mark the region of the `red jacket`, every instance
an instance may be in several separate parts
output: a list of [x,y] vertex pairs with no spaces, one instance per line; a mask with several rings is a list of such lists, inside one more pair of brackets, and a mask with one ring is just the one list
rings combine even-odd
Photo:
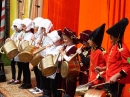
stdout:
[[122,43],[122,49],[119,49],[119,48],[118,44],[117,44],[113,46],[111,46],[111,47],[108,54],[107,59],[106,63],[107,61],[107,65],[106,68],[107,66],[106,71],[106,82],[109,81],[110,78],[117,73],[120,73],[122,71],[127,74],[127,76],[122,78],[121,77],[119,82],[122,83],[130,83],[130,80],[127,79],[130,79],[130,72],[129,74],[130,70],[130,65],[127,60],[128,57],[130,57],[130,53],[126,45]]
[[[96,65],[97,66],[102,67],[106,66],[106,64],[103,52],[99,49],[94,50],[96,51],[91,51],[90,56],[90,63],[89,76],[89,82],[95,79],[96,79],[96,77],[98,74],[95,70]],[[104,82],[101,80],[97,80],[93,82],[93,86],[94,85]]]

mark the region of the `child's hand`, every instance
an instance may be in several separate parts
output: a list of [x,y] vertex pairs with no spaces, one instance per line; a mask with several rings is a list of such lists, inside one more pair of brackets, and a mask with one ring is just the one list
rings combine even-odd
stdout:
[[20,36],[17,38],[21,41],[22,40],[22,36]]

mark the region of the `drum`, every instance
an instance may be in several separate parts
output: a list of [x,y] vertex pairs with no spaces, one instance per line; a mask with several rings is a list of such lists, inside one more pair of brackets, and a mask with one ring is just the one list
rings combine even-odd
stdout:
[[34,57],[30,63],[34,66],[33,67],[37,66],[40,61],[41,61],[43,57],[39,54],[35,54],[37,55],[35,56]]
[[29,46],[29,41],[25,40],[19,45],[19,52],[22,52],[25,48]]
[[[33,62],[35,62],[36,61],[40,62],[41,61],[41,56],[39,57],[38,58],[40,58],[40,59],[36,60],[37,59],[37,56],[35,57],[36,54],[45,49],[46,47],[41,47],[40,49],[39,47],[33,46],[32,45],[27,46],[26,48],[24,49],[24,51],[22,51],[21,53],[19,53],[19,55],[18,55],[19,59],[21,62],[31,62],[33,60]],[[36,63],[34,63],[36,65]],[[34,61],[33,58],[34,58]],[[35,58],[34,57],[35,57]],[[40,61],[39,60],[40,60]],[[33,65],[33,64],[32,65]]]
[[72,77],[78,77],[80,73],[79,70],[80,72],[80,68],[79,61],[74,60],[72,61],[68,61],[70,62],[64,61],[62,62],[61,69],[61,75],[63,78]]
[[107,97],[107,93],[103,90],[92,89],[88,89],[90,90],[87,90],[84,96],[85,97]]
[[33,46],[29,46],[25,48],[24,51],[20,52],[18,55],[20,61],[23,62],[30,62],[33,58],[34,57],[33,53],[35,49],[36,51],[37,47]]
[[49,76],[55,73],[56,71],[57,66],[56,65],[56,60],[58,60],[54,57],[56,56],[54,56],[50,54],[48,55],[42,59],[41,63],[40,61],[42,73],[44,76]]
[[76,91],[75,94],[79,96],[83,96],[88,89],[89,89],[89,85],[78,85],[80,86],[76,87]]
[[3,54],[6,54],[7,57],[11,59],[15,57],[19,52],[18,53],[18,48],[13,40],[11,40],[7,42],[0,48],[0,52]]

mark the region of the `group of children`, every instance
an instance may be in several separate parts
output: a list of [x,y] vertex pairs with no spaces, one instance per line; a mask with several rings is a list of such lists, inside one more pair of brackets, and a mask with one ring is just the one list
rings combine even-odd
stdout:
[[[28,90],[31,92],[35,94],[44,92],[43,93],[43,95],[39,97],[62,97],[64,91],[64,97],[74,97],[77,84],[77,80],[79,81],[79,85],[81,85],[85,84],[89,82],[90,87],[91,86],[96,85],[102,83],[107,83],[103,86],[99,86],[95,88],[100,89],[104,89],[108,91],[109,91],[112,96],[113,97],[119,97],[121,96],[121,92],[125,84],[130,82],[126,80],[129,76],[130,66],[128,62],[128,58],[130,57],[130,53],[128,49],[124,43],[123,44],[122,38],[124,34],[126,26],[128,25],[128,19],[124,18],[117,23],[106,31],[110,36],[110,41],[111,39],[112,44],[109,51],[106,52],[104,48],[101,47],[102,42],[105,29],[105,24],[103,24],[94,30],[93,31],[87,30],[84,31],[80,33],[80,38],[77,38],[76,33],[70,29],[65,27],[63,30],[52,30],[53,26],[52,22],[48,19],[44,19],[40,17],[38,17],[33,20],[26,18],[22,20],[20,19],[15,19],[13,22],[12,28],[14,31],[13,35],[9,38],[7,40],[13,39],[15,42],[19,41],[19,46],[23,41],[27,41],[32,45],[39,47],[45,46],[47,48],[39,53],[38,53],[42,58],[46,58],[49,54],[54,56],[59,55],[59,56],[56,63],[56,70],[52,75],[46,76],[43,73],[38,67],[41,64],[36,64],[38,65],[34,67],[28,62],[20,62],[18,56],[14,57],[11,61],[12,79],[7,83],[10,84],[20,84],[21,82],[21,76],[23,71],[23,80],[21,86],[18,88],[24,89],[28,89],[32,87],[30,73],[30,69],[33,70],[35,74],[36,78],[36,87],[32,89]],[[73,77],[70,79],[66,78],[62,78],[60,71],[61,71],[60,67],[61,67],[63,61],[70,61],[71,57],[76,53],[80,56],[79,63],[81,72],[78,77]],[[15,65],[17,61],[18,69],[18,76],[16,80],[16,74]],[[77,48],[76,44],[77,44],[80,43],[84,46],[81,48]],[[77,56],[73,58],[75,58],[75,60],[77,60]]]

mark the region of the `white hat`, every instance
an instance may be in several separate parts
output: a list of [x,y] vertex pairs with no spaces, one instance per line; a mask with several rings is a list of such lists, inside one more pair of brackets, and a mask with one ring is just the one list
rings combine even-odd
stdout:
[[61,39],[61,38],[56,30],[52,31],[52,32],[47,34],[48,37],[54,42],[55,42]]
[[20,19],[15,19],[13,22],[11,29],[12,28],[14,30],[15,30],[14,27],[14,25],[17,26],[18,29],[21,30],[22,30],[22,28],[21,24],[22,20]]
[[35,27],[39,27],[40,23],[43,19],[42,17],[38,17],[33,20],[34,26]]
[[41,30],[41,27],[44,27],[46,31],[47,34],[51,29],[53,26],[52,22],[48,19],[43,19],[40,23],[39,29]]
[[33,29],[32,20],[28,18],[25,18],[23,19],[21,24],[23,24],[27,27],[26,31],[30,30],[32,27]]

